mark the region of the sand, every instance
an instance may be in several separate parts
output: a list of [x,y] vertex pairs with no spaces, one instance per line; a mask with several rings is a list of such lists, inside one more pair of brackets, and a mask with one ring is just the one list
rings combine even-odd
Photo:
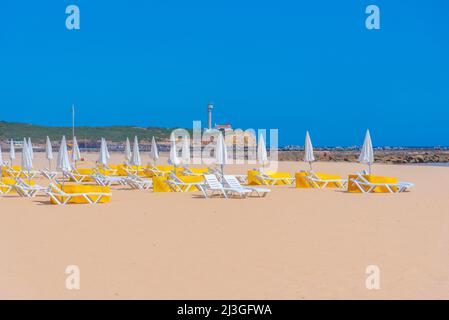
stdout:
[[[384,194],[349,194],[333,190],[308,190],[274,186],[270,195],[262,199],[201,199],[198,193],[153,193],[149,191],[136,191],[114,186],[112,203],[103,205],[75,205],[63,207],[49,205],[47,196],[39,196],[32,200],[10,195],[0,197],[0,299],[320,299],[449,299],[449,168],[405,165],[374,165],[374,173],[381,175],[395,175],[401,180],[414,182],[416,186],[410,192],[398,195]],[[315,163],[315,170],[346,175],[363,167],[353,163],[323,163]],[[80,290],[68,290],[65,285],[66,277],[65,269],[69,264],[80,267]],[[366,269],[370,264],[380,267],[380,290],[368,290],[365,285]],[[304,163],[282,162],[279,170],[294,172],[307,168]],[[251,165],[241,166],[229,166],[229,172],[244,173]],[[43,154],[36,154],[35,166],[44,166]],[[115,161],[121,158],[114,154]]]

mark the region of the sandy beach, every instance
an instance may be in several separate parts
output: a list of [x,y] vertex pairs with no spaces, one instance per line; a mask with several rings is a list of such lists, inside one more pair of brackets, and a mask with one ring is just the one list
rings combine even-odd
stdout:
[[[399,194],[351,194],[334,190],[314,190],[296,189],[290,186],[275,186],[266,198],[230,199],[202,199],[199,193],[153,193],[149,191],[135,191],[125,187],[113,187],[112,203],[100,205],[71,205],[63,207],[50,205],[48,197],[42,195],[30,200],[13,195],[0,196],[0,299],[338,299],[449,299],[449,199],[448,195],[449,167],[378,164],[374,166],[374,174],[394,176],[416,184],[410,192]],[[365,167],[355,163],[318,162],[314,164],[314,170],[346,176]],[[67,290],[65,269],[69,265],[80,266],[81,290]],[[370,264],[380,267],[380,290],[369,290],[365,287],[366,269]],[[307,168],[307,164],[296,162],[281,162],[279,170],[293,173]],[[229,173],[244,173],[255,165],[231,165],[226,168]],[[35,167],[40,168],[45,165],[44,154],[35,154]],[[112,154],[111,164],[121,162],[124,155]],[[89,154],[88,159],[95,160],[96,154]],[[37,183],[45,185],[47,181],[38,179]]]

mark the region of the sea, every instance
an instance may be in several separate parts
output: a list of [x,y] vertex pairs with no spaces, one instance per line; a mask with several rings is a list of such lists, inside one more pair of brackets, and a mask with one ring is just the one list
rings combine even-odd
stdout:
[[415,164],[417,163],[413,164],[413,165],[428,166],[447,167],[449,167],[449,163],[427,163]]

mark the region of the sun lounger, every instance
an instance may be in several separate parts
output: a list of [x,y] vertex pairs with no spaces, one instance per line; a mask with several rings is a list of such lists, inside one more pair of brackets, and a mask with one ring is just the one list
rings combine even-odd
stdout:
[[49,188],[45,191],[50,197],[53,202],[59,205],[65,205],[69,203],[73,199],[76,197],[82,197],[89,204],[96,204],[100,202],[104,197],[111,197],[111,193],[103,192],[89,192],[67,193],[63,191],[58,187],[54,184],[50,184]]
[[221,172],[217,167],[211,166],[207,168],[209,169],[207,170],[211,173],[209,174],[221,174]]
[[238,175],[234,175],[241,184],[246,185],[248,182],[248,176],[243,174],[236,174]]
[[181,170],[183,175],[201,176],[206,172],[195,172],[190,169],[187,167],[181,167],[180,170]]
[[130,175],[124,178],[128,186],[129,185],[132,189],[143,190],[149,190],[153,185],[153,181],[150,179],[146,179],[136,175]]
[[166,172],[160,170],[156,167],[153,166],[151,167],[146,168],[143,170],[153,176],[164,176],[164,175]]
[[48,180],[52,180],[56,177],[58,173],[53,171],[48,170],[50,169],[45,168],[44,169],[40,171],[41,175],[48,179]]
[[91,174],[83,174],[79,173],[76,169],[71,170],[73,171],[67,171],[63,172],[63,177],[75,182],[80,183],[88,181],[92,179]]
[[11,184],[7,184],[2,181],[0,177],[0,194],[4,195],[10,193],[13,188],[13,185]]
[[189,192],[192,187],[195,187],[201,190],[201,188],[204,183],[205,182],[185,182],[183,181],[173,173],[169,173],[169,179],[165,180],[165,181],[170,188],[173,192]]
[[261,184],[266,185],[274,185],[278,183],[289,185],[291,185],[295,180],[295,178],[289,177],[279,177],[271,176],[265,173],[260,173],[256,175],[256,178]]
[[16,182],[12,187],[14,188],[17,193],[18,194],[23,197],[28,197],[30,198],[35,197],[38,192],[41,192],[45,193],[48,188],[37,185],[33,185],[29,184],[20,178],[15,178]]
[[266,188],[247,186],[242,186],[239,181],[237,177],[233,175],[224,175],[224,181],[226,186],[231,188],[240,189],[246,189],[250,191],[250,194],[257,194],[260,198],[260,196],[265,197],[271,190]]
[[127,179],[123,177],[113,176],[107,176],[98,172],[90,176],[92,177],[92,178],[98,185],[103,186],[110,186],[115,184],[122,185],[127,185]]
[[368,176],[359,174],[354,178],[350,178],[350,183],[356,186],[358,190],[363,193],[371,193],[375,192],[376,188],[381,188],[385,190],[389,193],[401,193],[405,191],[414,186],[414,184],[409,182],[397,182],[393,183],[387,182],[373,182],[368,180]]
[[10,167],[6,167],[4,170],[7,176],[11,177],[16,178],[22,177],[32,179],[36,177],[39,173],[39,172],[34,170],[26,171],[20,170],[16,170]]
[[134,168],[130,166],[124,166],[122,169],[125,171],[128,176],[132,176],[137,174],[138,173],[138,169]]
[[95,171],[100,173],[104,175],[109,175],[113,176],[117,175],[118,169],[114,168],[109,167],[111,166],[105,165],[99,165],[95,170]]
[[305,177],[308,181],[312,187],[319,189],[323,189],[330,186],[330,187],[334,187],[334,186],[339,189],[346,189],[348,180],[344,179],[329,178],[321,177],[317,174],[313,172],[308,172],[307,176]]
[[211,197],[216,194],[221,195],[226,198],[229,198],[229,196],[236,195],[240,196],[241,198],[245,198],[248,194],[252,192],[251,190],[240,188],[224,187],[218,180],[216,176],[212,174],[207,174],[209,175],[204,175],[205,184],[199,187],[205,198]]

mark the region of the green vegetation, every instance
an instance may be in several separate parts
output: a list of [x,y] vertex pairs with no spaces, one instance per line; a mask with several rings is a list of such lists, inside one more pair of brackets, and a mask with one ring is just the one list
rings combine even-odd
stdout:
[[[103,137],[109,141],[119,142],[123,141],[128,137],[131,141],[134,136],[138,136],[139,140],[150,140],[154,136],[157,140],[168,139],[173,128],[166,128],[150,127],[146,128],[129,126],[103,126],[101,127],[75,127],[75,133],[79,141],[85,139],[92,141],[96,141]],[[69,139],[72,135],[72,127],[66,127],[41,126],[21,123],[15,123],[0,121],[0,140],[5,141],[12,138],[16,140],[20,140],[24,137],[31,137],[33,142],[44,143],[47,135],[52,140],[59,140],[65,134]]]

